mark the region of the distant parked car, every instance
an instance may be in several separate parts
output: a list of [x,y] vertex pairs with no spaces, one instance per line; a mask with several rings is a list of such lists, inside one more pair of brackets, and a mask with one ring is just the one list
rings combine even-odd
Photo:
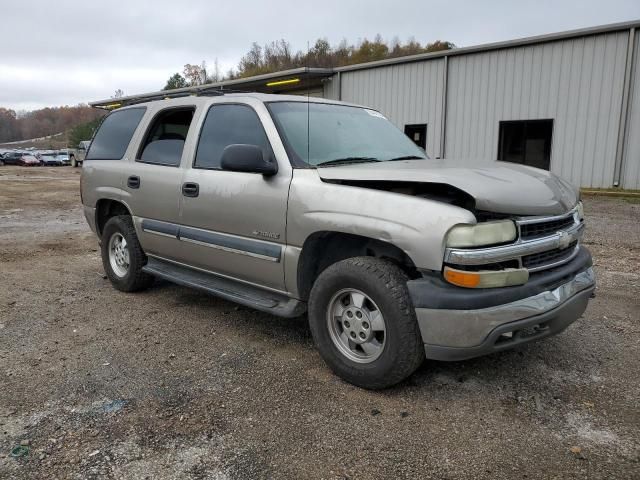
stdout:
[[71,163],[70,155],[65,151],[60,151],[58,152],[57,153],[57,157],[60,161],[62,165],[70,165]]
[[20,152],[6,152],[3,158],[3,161],[5,165],[18,165],[20,164],[20,160],[24,153]]
[[39,158],[44,166],[62,166],[63,164],[62,160],[57,152],[45,152],[40,154]]
[[34,156],[30,154],[23,154],[20,158],[17,164],[23,166],[38,166],[42,165],[42,162]]

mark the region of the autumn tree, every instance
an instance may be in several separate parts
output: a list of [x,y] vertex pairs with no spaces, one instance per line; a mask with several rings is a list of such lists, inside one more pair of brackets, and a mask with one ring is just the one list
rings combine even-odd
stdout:
[[186,64],[184,65],[183,74],[189,86],[195,86],[205,84],[207,79],[206,70],[206,63],[203,61],[201,65]]

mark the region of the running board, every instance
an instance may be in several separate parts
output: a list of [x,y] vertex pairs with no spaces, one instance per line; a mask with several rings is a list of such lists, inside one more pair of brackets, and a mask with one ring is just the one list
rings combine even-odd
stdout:
[[278,293],[268,291],[249,285],[213,274],[200,271],[149,256],[148,263],[141,269],[147,273],[165,279],[177,284],[201,290],[230,301],[265,312],[282,317],[292,318],[302,315],[306,310],[306,304]]

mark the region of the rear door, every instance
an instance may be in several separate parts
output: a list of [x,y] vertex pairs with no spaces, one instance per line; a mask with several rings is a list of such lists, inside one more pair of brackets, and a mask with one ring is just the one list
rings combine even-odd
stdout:
[[[180,235],[188,264],[229,277],[279,290],[284,290],[283,256],[286,237],[286,207],[292,171],[288,161],[283,161],[284,149],[271,119],[263,104],[215,103],[206,111],[192,164],[185,169],[182,187],[182,210]],[[254,173],[225,171],[220,168],[221,153],[230,144],[248,144],[260,146],[264,155],[270,155],[278,161],[279,169],[277,174],[269,177]],[[274,147],[280,155],[274,157]]]
[[139,146],[134,152],[135,158],[129,161],[127,174],[124,180],[125,200],[131,209],[141,245],[147,254],[177,261],[181,260],[178,236],[180,211],[182,171],[180,165],[185,145],[189,139],[190,127],[196,110],[195,106],[172,106],[148,112],[152,119],[146,124],[150,125],[139,142]]

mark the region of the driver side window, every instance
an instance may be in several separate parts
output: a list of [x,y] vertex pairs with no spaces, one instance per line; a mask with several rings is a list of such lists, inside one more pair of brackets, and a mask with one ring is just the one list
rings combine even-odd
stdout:
[[212,106],[209,110],[201,131],[193,168],[210,169],[219,169],[223,150],[228,146],[234,144],[243,144],[256,145],[262,149],[264,157],[268,158],[272,156],[272,150],[261,122],[255,111],[250,106],[237,104],[221,104]]

